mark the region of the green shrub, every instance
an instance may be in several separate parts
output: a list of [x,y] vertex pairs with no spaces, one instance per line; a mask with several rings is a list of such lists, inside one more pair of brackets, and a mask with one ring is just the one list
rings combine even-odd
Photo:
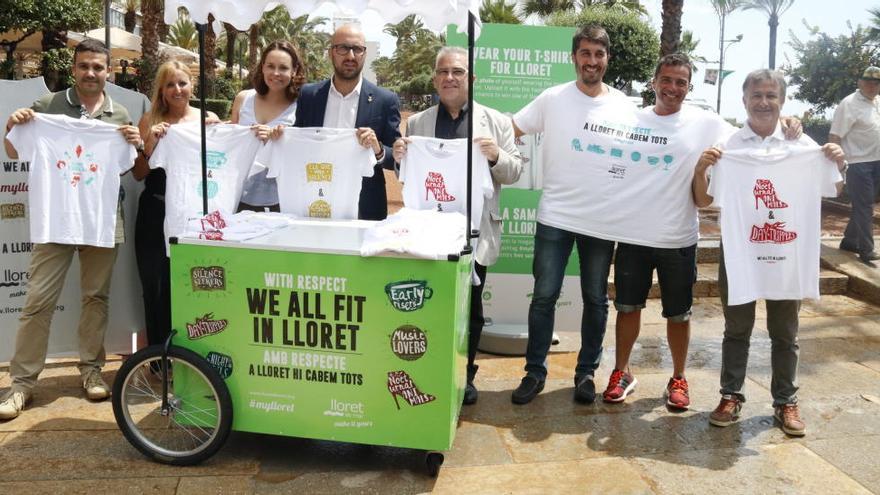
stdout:
[[[215,113],[222,120],[228,120],[232,102],[231,100],[221,99],[206,99],[206,109]],[[191,106],[201,109],[200,100],[194,99],[190,101]]]

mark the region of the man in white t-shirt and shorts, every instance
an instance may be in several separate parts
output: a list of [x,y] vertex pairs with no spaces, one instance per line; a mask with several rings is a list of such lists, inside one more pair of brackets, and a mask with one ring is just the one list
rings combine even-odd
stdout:
[[692,167],[704,150],[726,139],[736,129],[716,114],[683,104],[690,88],[693,65],[686,55],[679,54],[663,56],[657,64],[651,85],[656,97],[655,105],[639,111],[639,127],[652,129],[652,133],[665,136],[670,141],[663,152],[675,156],[676,166],[667,174],[658,174],[656,186],[645,192],[640,202],[646,209],[663,212],[659,218],[650,218],[651,211],[644,211],[645,227],[641,243],[618,242],[614,263],[616,324],[615,365],[603,396],[604,402],[621,403],[634,389],[638,381],[629,370],[630,355],[640,330],[640,316],[652,284],[653,272],[656,268],[660,288],[663,316],[667,321],[667,338],[673,362],[673,374],[666,387],[666,404],[673,409],[683,410],[689,407],[688,384],[684,374],[690,334],[690,320],[694,284],[696,280],[696,246],[699,235],[699,221],[691,190]]
[[[0,419],[14,419],[30,400],[39,375],[45,364],[51,319],[74,253],[79,253],[82,306],[78,332],[80,356],[79,369],[85,394],[90,400],[105,400],[111,392],[100,374],[105,359],[104,336],[108,323],[109,287],[118,249],[83,245],[46,243],[35,245],[32,252],[26,301],[22,310],[15,351],[10,364],[11,389],[0,405]],[[117,125],[127,142],[143,153],[143,143],[137,127],[132,125],[127,110],[103,91],[110,68],[110,51],[98,40],[85,40],[75,48],[72,73],[76,84],[67,90],[49,94],[36,101],[32,107],[16,110],[9,118],[6,125],[7,135],[13,127],[32,121],[36,112],[66,115],[73,118],[94,119]],[[121,210],[117,204],[116,245],[124,241]],[[10,141],[6,138],[3,143],[10,158],[17,158],[18,154]]]

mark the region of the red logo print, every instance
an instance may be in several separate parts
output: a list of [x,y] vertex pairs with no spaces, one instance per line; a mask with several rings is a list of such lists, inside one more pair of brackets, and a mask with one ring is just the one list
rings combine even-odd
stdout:
[[758,209],[758,203],[759,199],[763,202],[766,208],[775,209],[787,208],[788,204],[778,199],[771,181],[767,179],[757,179],[753,192],[755,199],[755,208]]
[[425,200],[427,201],[429,192],[434,196],[435,201],[446,202],[455,201],[455,197],[450,194],[446,191],[443,175],[438,172],[429,172],[425,182],[426,191]]
[[783,244],[791,242],[797,238],[797,233],[783,230],[785,222],[777,222],[770,224],[765,222],[763,227],[752,226],[750,241],[756,243],[766,243]]

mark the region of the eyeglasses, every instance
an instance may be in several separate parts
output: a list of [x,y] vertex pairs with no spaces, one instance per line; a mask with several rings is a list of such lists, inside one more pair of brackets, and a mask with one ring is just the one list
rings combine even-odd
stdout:
[[331,46],[337,55],[344,56],[351,52],[356,56],[360,56],[364,54],[366,50],[365,46],[356,45],[340,44],[335,44]]
[[467,73],[466,69],[457,68],[453,69],[435,69],[435,76],[438,76],[442,78],[445,78],[451,75],[456,79],[461,79],[465,77]]

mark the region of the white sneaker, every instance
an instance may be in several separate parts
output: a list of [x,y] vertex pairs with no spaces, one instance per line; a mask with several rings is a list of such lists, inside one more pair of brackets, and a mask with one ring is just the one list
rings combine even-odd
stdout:
[[103,400],[110,396],[110,388],[103,379],[99,370],[95,369],[87,373],[87,375],[83,378],[83,387],[86,393],[86,396],[91,400]]
[[0,419],[6,420],[16,418],[20,413],[24,407],[27,399],[24,393],[20,392],[13,392],[2,402],[0,402]]

